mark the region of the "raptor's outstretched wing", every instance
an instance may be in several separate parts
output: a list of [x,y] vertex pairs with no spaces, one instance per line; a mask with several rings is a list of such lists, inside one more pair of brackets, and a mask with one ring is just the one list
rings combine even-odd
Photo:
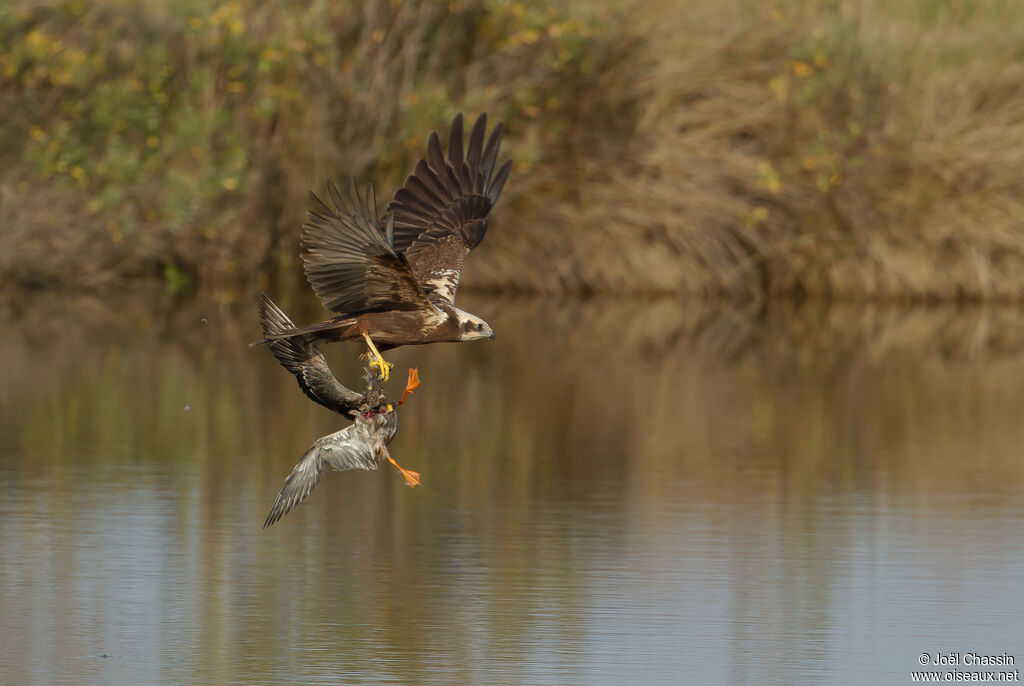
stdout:
[[463,148],[463,119],[460,112],[452,123],[446,160],[436,132],[431,134],[428,143],[427,159],[418,161],[413,172],[395,194],[387,209],[394,222],[393,243],[395,251],[407,259],[416,281],[432,301],[453,304],[466,254],[480,243],[486,231],[486,217],[496,202],[508,177],[512,160],[507,161],[494,173],[502,132],[502,124],[498,122],[485,142],[486,115],[482,113],[473,126],[464,155]]
[[[365,402],[364,396],[342,385],[333,375],[325,358],[318,348],[300,336],[271,341],[268,346],[279,363],[295,376],[301,389],[309,398],[333,411],[346,416],[355,411]],[[260,323],[265,337],[295,328],[291,320],[267,295],[261,292],[258,298]]]
[[373,311],[435,309],[417,283],[408,263],[394,251],[388,238],[392,226],[381,227],[376,215],[375,195],[371,184],[361,196],[354,182],[350,183],[349,198],[345,199],[333,182],[329,180],[328,189],[334,208],[329,207],[314,194],[310,192],[312,207],[300,237],[301,256],[308,281],[328,309],[341,315],[350,315]]

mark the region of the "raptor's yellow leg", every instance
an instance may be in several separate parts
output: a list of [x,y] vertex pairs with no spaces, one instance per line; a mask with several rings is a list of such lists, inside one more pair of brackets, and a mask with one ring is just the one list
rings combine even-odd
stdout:
[[407,470],[398,465],[398,464],[392,457],[388,456],[387,460],[401,472],[407,483],[410,487],[414,487],[420,484],[420,477],[419,473],[411,470]]
[[369,349],[370,355],[373,359],[370,361],[369,366],[378,368],[380,378],[384,381],[388,381],[391,364],[386,362],[368,334],[364,331],[362,335]]

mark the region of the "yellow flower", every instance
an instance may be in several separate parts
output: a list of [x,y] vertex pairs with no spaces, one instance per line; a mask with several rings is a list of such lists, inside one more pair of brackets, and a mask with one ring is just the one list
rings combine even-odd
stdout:
[[224,189],[229,191],[233,191],[238,187],[238,183],[237,179],[228,177],[222,180],[221,184]]
[[70,174],[73,178],[79,181],[83,181],[86,176],[84,169],[77,165],[71,168]]
[[34,140],[38,140],[42,139],[45,135],[45,133],[41,127],[34,125],[29,128],[29,133],[30,137]]
[[812,71],[811,66],[802,61],[796,61],[792,64],[791,68],[793,72],[797,77],[804,78],[810,75]]
[[536,43],[539,38],[539,32],[533,29],[527,29],[521,33],[521,38],[522,43],[529,45]]

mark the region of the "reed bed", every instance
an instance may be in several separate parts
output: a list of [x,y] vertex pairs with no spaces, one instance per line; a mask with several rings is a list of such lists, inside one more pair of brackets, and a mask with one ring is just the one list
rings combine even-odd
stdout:
[[826,0],[573,3],[467,0],[450,2],[148,2],[62,0],[46,3],[15,2],[0,10],[0,104],[7,116],[0,126],[0,289],[105,290],[156,284],[168,292],[210,288],[227,301],[267,282],[298,279],[296,242],[308,188],[321,188],[327,176],[374,180],[385,196],[407,173],[431,130],[444,128],[454,113],[485,111],[507,122],[506,150],[517,163],[484,248],[468,264],[465,286],[497,291],[662,294],[753,300],[775,297],[857,300],[1018,300],[1024,297],[1024,52],[1024,7],[1004,0],[932,0],[895,4],[872,0]]

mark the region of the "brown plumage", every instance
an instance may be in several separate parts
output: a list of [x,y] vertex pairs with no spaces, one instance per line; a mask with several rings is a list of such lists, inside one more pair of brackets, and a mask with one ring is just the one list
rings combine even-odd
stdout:
[[430,135],[426,159],[421,159],[386,209],[383,221],[377,216],[372,185],[362,194],[352,181],[346,198],[331,181],[327,183],[331,207],[311,193],[311,208],[301,236],[301,254],[307,279],[328,309],[338,314],[331,320],[268,334],[259,344],[298,336],[310,343],[360,339],[366,335],[382,350],[406,345],[493,338],[493,332],[484,320],[453,306],[465,255],[480,243],[486,231],[486,219],[509,175],[510,160],[495,170],[503,125],[496,125],[485,143],[486,115],[481,115],[474,125],[464,155],[462,114],[453,121],[446,159],[436,133]]
[[460,113],[452,123],[447,160],[443,154],[437,134],[429,136],[427,160],[421,159],[387,208],[394,218],[394,249],[406,258],[418,283],[422,286],[432,301],[453,304],[465,256],[483,240],[487,226],[487,216],[499,197],[510,171],[511,161],[506,161],[492,177],[504,125],[497,123],[485,145],[486,115],[481,115],[473,126],[465,156],[463,156],[463,121]]

